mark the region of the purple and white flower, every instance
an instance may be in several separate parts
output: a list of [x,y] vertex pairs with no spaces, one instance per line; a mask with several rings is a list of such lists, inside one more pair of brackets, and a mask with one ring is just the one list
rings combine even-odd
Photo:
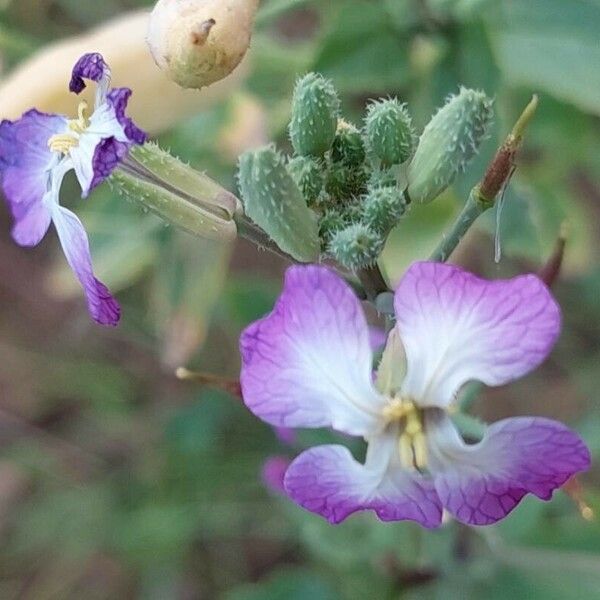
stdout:
[[110,71],[100,54],[92,53],[81,57],[73,69],[69,90],[78,94],[85,88],[85,78],[97,83],[94,110],[88,118],[86,102],[80,102],[77,118],[71,120],[61,115],[42,113],[32,108],[16,121],[3,120],[0,124],[0,172],[3,190],[14,219],[12,234],[14,240],[21,246],[34,246],[39,243],[53,222],[68,262],[84,288],[90,314],[98,323],[115,326],[120,316],[120,307],[108,290],[93,274],[88,238],[81,222],[75,214],[58,203],[62,181],[67,172],[74,170],[84,198],[116,168],[133,144],[143,144],[147,136],[124,114],[131,91],[127,88],[110,88]]
[[395,292],[396,325],[389,337],[374,383],[369,331],[360,303],[350,288],[333,272],[322,266],[295,266],[287,271],[284,289],[272,313],[249,326],[241,336],[242,369],[241,384],[245,403],[254,414],[275,427],[329,427],[368,441],[365,463],[357,461],[343,445],[325,445],[309,449],[298,456],[287,469],[284,481],[286,493],[300,505],[336,524],[358,510],[371,509],[384,521],[410,519],[430,528],[440,525],[443,507],[458,520],[473,525],[489,525],[506,516],[528,492],[546,500],[575,473],[589,468],[590,452],[577,434],[558,422],[538,417],[507,418],[488,426],[480,442],[468,445],[462,438],[448,414],[460,388],[472,379],[497,387],[524,375],[539,365],[551,350],[560,332],[560,310],[543,281],[531,274],[498,281],[485,281],[454,266],[429,262],[413,263]]

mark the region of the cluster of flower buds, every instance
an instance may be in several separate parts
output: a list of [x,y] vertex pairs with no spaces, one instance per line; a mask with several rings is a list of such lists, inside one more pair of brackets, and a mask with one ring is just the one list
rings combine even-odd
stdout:
[[240,160],[238,176],[239,185],[247,216],[265,231],[281,249],[299,261],[308,262],[323,258],[332,258],[348,269],[359,270],[374,265],[390,232],[406,212],[411,201],[423,203],[431,201],[446,189],[474,155],[485,138],[492,118],[491,100],[482,92],[461,88],[458,94],[449,97],[425,128],[419,139],[416,134],[406,105],[394,98],[378,99],[368,105],[362,129],[342,118],[339,97],[331,81],[316,73],[309,73],[298,81],[294,90],[289,131],[293,155],[287,158],[272,145],[244,154]]

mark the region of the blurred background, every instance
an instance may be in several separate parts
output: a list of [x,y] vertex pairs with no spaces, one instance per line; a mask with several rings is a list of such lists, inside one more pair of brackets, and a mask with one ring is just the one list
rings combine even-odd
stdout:
[[[242,327],[271,309],[286,264],[242,241],[229,248],[181,234],[120,198],[106,184],[75,206],[90,234],[96,271],[123,303],[122,325],[111,331],[90,322],[80,290],[67,269],[54,233],[30,251],[12,243],[7,210],[0,212],[0,599],[101,599],[350,600],[368,598],[530,598],[559,599],[600,598],[600,471],[597,466],[548,503],[527,499],[499,526],[475,530],[451,523],[432,533],[406,523],[380,524],[372,514],[357,515],[335,528],[290,503],[262,479],[266,460],[271,481],[279,466],[307,445],[333,439],[331,433],[316,431],[281,436],[252,416],[235,397],[175,379],[174,370],[182,365],[236,379],[239,366],[237,339]],[[447,194],[425,209],[412,211],[393,234],[385,253],[385,270],[396,281],[410,261],[428,256],[533,91],[542,100],[505,197],[499,227],[503,261],[494,263],[495,214],[485,216],[452,259],[489,278],[537,270],[549,258],[563,222],[570,224],[565,259],[555,290],[564,311],[564,330],[555,351],[542,369],[506,389],[485,390],[473,401],[473,413],[491,421],[508,415],[535,414],[563,420],[581,432],[596,458],[600,451],[600,68],[600,1],[583,0],[262,0],[249,57],[229,79],[201,92],[181,92],[167,82],[143,46],[146,0],[0,0],[0,116],[14,118],[31,106],[74,113],[77,101],[65,91],[72,64],[82,52],[102,50],[113,68],[116,84],[134,87],[132,115],[166,147],[233,190],[236,158],[243,150],[273,139],[286,149],[291,94],[296,76],[315,69],[332,78],[340,91],[346,116],[358,124],[368,99],[393,94],[407,102],[418,128],[459,84],[481,88],[496,99],[495,131],[470,169]],[[77,200],[74,182],[63,193],[66,205]]]

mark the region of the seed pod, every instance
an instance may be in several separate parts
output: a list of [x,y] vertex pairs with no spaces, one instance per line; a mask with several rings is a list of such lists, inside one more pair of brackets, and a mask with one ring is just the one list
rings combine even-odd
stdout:
[[292,105],[292,117],[289,128],[290,138],[295,151],[298,155],[322,157],[330,148],[335,135],[340,107],[340,101],[332,83],[319,74],[309,73],[298,81],[294,90]]
[[477,152],[482,142],[486,137],[493,117],[492,102],[483,92],[461,87],[459,93],[448,98],[445,105],[434,115],[425,128],[420,138],[417,149],[408,169],[408,184],[407,193],[411,200],[423,203],[429,202],[435,198],[454,181],[457,174],[465,169],[467,164]]
[[405,212],[406,208],[406,203],[403,194],[399,189],[392,187],[381,187],[371,190],[363,200],[363,214],[364,222],[369,225],[372,229],[384,235],[388,234]]
[[365,120],[365,134],[369,150],[386,166],[403,163],[412,155],[416,142],[416,137],[412,125],[412,121],[405,104],[400,103],[396,98],[378,100],[371,103],[368,108]]
[[358,223],[350,225],[343,229],[337,231],[333,234],[329,243],[328,249],[331,256],[344,266],[350,269],[355,270],[369,266],[375,263],[383,248],[384,241],[381,236],[366,225],[362,223]]
[[151,13],[147,36],[147,43],[158,66],[164,71],[168,78],[185,88],[201,88],[226,77],[237,67],[249,47],[254,17],[258,6],[258,0],[159,0]]
[[355,126],[341,119],[338,121],[337,130],[333,142],[331,150],[331,160],[342,164],[349,167],[355,167],[363,164],[366,157],[364,142],[361,134]]
[[281,249],[300,261],[310,262],[318,259],[320,248],[317,219],[316,215],[308,208],[302,193],[285,166],[285,158],[271,146],[267,146],[259,150],[247,152],[240,157],[238,175],[238,179],[246,214],[270,236]]
[[324,188],[325,178],[322,165],[315,159],[311,157],[302,156],[298,156],[291,159],[287,166],[288,170],[302,193],[308,205],[312,206],[316,204],[320,195]]
[[113,173],[110,179],[111,184],[121,195],[141,205],[144,210],[150,210],[169,223],[192,234],[208,239],[231,240],[235,239],[237,231],[233,216],[241,209],[238,199],[204,174],[193,169],[159,148],[156,144],[147,143],[142,146],[135,146],[131,149],[128,157]]

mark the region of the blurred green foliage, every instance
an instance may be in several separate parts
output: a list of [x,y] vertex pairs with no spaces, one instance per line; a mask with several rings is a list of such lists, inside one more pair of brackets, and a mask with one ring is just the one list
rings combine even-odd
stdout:
[[[120,200],[105,185],[80,209],[92,237],[95,265],[123,302],[124,320],[118,330],[106,332],[90,325],[78,295],[69,301],[71,281],[54,266],[55,239],[29,253],[13,247],[6,232],[0,242],[0,599],[103,598],[267,600],[322,600],[376,598],[528,598],[559,599],[600,598],[600,521],[583,521],[574,502],[562,492],[549,504],[527,499],[501,526],[473,530],[451,523],[433,533],[405,523],[381,524],[372,515],[357,515],[335,528],[262,487],[261,464],[271,454],[294,455],[303,445],[331,438],[326,432],[304,432],[294,448],[286,447],[232,397],[174,380],[173,369],[183,363],[235,379],[238,367],[237,336],[241,328],[270,309],[279,288],[284,264],[241,242],[235,250],[219,248],[177,232]],[[600,382],[600,120],[600,3],[596,0],[263,0],[252,46],[253,68],[243,90],[164,134],[160,142],[233,190],[236,155],[223,144],[225,133],[240,130],[249,98],[264,120],[264,136],[284,145],[294,79],[308,70],[322,71],[342,91],[344,111],[357,121],[369,97],[395,95],[408,103],[419,130],[446,95],[462,84],[482,88],[497,100],[495,131],[470,169],[445,196],[428,207],[413,210],[395,231],[384,256],[391,278],[397,278],[409,262],[428,255],[531,93],[539,92],[542,101],[506,196],[500,226],[504,261],[493,264],[493,215],[466,240],[455,259],[490,276],[537,269],[548,255],[564,219],[572,226],[565,263],[556,291],[564,311],[564,333],[550,361],[535,374],[505,390],[482,393],[474,411],[491,420],[510,414],[541,414],[566,420],[580,429],[596,456],[600,453],[600,413],[596,397]],[[12,68],[45,43],[77,32],[127,9],[152,3],[133,0],[4,0],[0,2],[0,51],[5,69]],[[585,501],[600,515],[600,474],[597,467],[581,480]]]

